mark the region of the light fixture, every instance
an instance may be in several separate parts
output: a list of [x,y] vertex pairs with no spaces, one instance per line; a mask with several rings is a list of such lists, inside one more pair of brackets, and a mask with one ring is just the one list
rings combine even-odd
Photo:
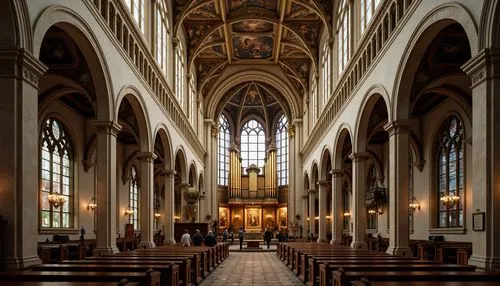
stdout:
[[307,221],[311,220],[309,219],[311,218],[307,217]]
[[267,218],[271,218],[274,217],[270,214],[267,214],[266,217]]
[[414,210],[420,210],[420,205],[418,200],[414,197],[413,197],[410,202],[409,207]]
[[382,215],[383,213],[383,209],[381,208],[372,208],[368,210],[368,214],[372,215],[375,214]]
[[317,216],[316,215],[315,220],[319,220],[319,216]]
[[240,218],[240,215],[236,214],[235,216],[234,214],[234,218]]
[[326,216],[326,219],[329,220],[331,219],[331,216]]
[[129,215],[129,216],[133,214],[134,214],[134,210],[129,206],[128,205],[125,211],[125,215]]
[[92,197],[87,206],[87,210],[90,211],[94,212],[97,207],[97,206],[96,202],[95,197]]
[[350,217],[351,215],[351,213],[350,212],[346,212],[342,214],[345,216],[343,217]]
[[63,205],[66,201],[66,197],[61,195],[61,194],[55,192],[51,194],[47,195],[48,201],[54,208],[58,208]]
[[155,218],[160,218],[161,216],[161,214],[157,212],[155,212],[154,215]]
[[174,220],[180,220],[180,217],[178,216],[174,216]]
[[369,208],[368,213],[373,215],[374,214],[377,212],[373,209],[370,209]]
[[447,194],[440,198],[440,200],[445,204],[452,204],[458,202],[460,199],[460,197],[455,195],[450,196],[450,195]]

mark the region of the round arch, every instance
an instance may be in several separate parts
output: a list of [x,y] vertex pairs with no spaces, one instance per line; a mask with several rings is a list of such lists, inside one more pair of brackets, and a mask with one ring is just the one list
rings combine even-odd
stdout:
[[3,5],[2,9],[0,9],[0,27],[3,27],[0,31],[0,37],[2,40],[0,46],[8,49],[17,48],[25,49],[29,51],[33,51],[32,33],[26,1],[24,0],[13,0],[11,1],[6,1]]
[[111,78],[108,66],[105,60],[104,54],[92,30],[82,17],[72,10],[66,7],[54,5],[46,8],[39,14],[34,23],[33,36],[33,54],[38,59],[43,40],[50,27],[55,26],[65,31],[75,42],[80,49],[87,63],[93,72],[93,77],[95,88],[98,94],[96,108],[97,119],[110,121],[115,119],[112,95],[114,94],[111,82]]
[[330,170],[327,169],[328,164],[329,162],[331,167],[332,165],[332,157],[330,147],[326,144],[323,148],[321,155],[320,161],[319,176],[318,180],[326,180],[328,177]]
[[132,86],[129,85],[122,87],[118,95],[117,100],[115,105],[116,107],[114,120],[118,123],[119,112],[120,106],[124,99],[127,99],[131,105],[133,109],[135,117],[137,121],[139,130],[139,147],[142,152],[151,152],[155,149],[150,147],[155,143],[151,138],[152,133],[150,132],[151,128],[150,129],[149,115],[145,107],[145,103],[138,90]]
[[415,63],[420,61],[433,39],[446,27],[452,24],[458,23],[463,28],[468,39],[472,58],[478,53],[479,42],[477,26],[470,12],[463,6],[455,2],[441,5],[429,12],[417,26],[404,50],[403,56],[397,69],[394,87],[391,100],[392,103],[389,117],[395,120],[402,119],[408,119],[410,115],[410,98],[407,94],[411,87],[414,75],[418,67]]
[[342,123],[338,130],[338,131],[335,138],[335,152],[333,156],[332,163],[332,168],[337,169],[342,169],[342,165],[343,161],[342,153],[345,140],[348,139],[350,140],[352,145],[353,139],[351,128],[348,123]]
[[316,189],[316,184],[319,179],[318,165],[316,160],[314,160],[311,167],[310,176],[310,185],[309,183],[310,188]]
[[301,112],[300,105],[296,98],[301,98],[294,91],[293,87],[289,86],[285,81],[272,73],[260,70],[252,70],[250,71],[247,70],[238,72],[226,77],[225,76],[224,80],[210,90],[208,94],[212,94],[207,104],[206,109],[207,117],[215,119],[218,116],[217,109],[223,96],[233,87],[242,83],[252,81],[266,83],[271,85],[277,89],[286,100],[291,112],[289,119],[292,120],[301,116]]
[[390,105],[389,96],[385,88],[381,84],[376,84],[369,88],[365,95],[358,111],[355,126],[354,141],[351,141],[353,145],[353,152],[360,152],[365,151],[367,142],[366,141],[368,137],[367,130],[370,117],[373,110],[376,104],[380,98],[384,101],[385,106],[388,117],[388,121],[391,122],[390,111]]
[[482,49],[494,47],[500,47],[500,4],[498,0],[486,0],[482,10],[480,27],[479,30],[479,45],[478,50],[481,51]]
[[193,160],[190,162],[189,171],[188,182],[190,183],[191,187],[193,187],[197,188],[198,184],[198,177],[196,165],[194,161]]
[[177,169],[177,161],[179,162],[179,166],[178,166],[181,173],[179,175],[181,179],[181,183],[187,183],[188,179],[187,172],[187,160],[183,146],[178,146],[175,153],[175,158],[174,169],[178,170]]
[[[168,129],[164,123],[159,123],[156,127],[154,132],[155,136],[155,141],[158,135],[159,136],[164,152],[164,156],[165,168],[168,169],[172,169],[174,164],[172,156],[172,150],[171,137],[168,131]],[[153,146],[151,146],[151,150],[154,150],[154,143],[153,141]]]

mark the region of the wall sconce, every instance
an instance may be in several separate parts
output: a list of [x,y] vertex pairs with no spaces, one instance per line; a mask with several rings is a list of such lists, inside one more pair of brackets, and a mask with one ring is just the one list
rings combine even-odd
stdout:
[[316,215],[315,220],[319,220],[319,216],[317,216]]
[[179,219],[180,221],[180,217],[178,216],[174,216],[174,220],[178,221]]
[[94,212],[97,207],[97,206],[96,202],[95,197],[92,197],[87,206],[87,210],[90,211]]
[[311,220],[309,219],[311,218],[307,217],[307,221]]
[[267,214],[266,217],[267,218],[271,218],[274,217],[270,214]]
[[66,197],[61,195],[61,194],[55,192],[53,193],[48,195],[48,202],[56,209],[63,205],[66,201]]
[[234,218],[238,218],[239,220],[240,216],[241,215],[236,214],[235,216],[234,214]]
[[440,201],[447,205],[455,203],[459,201],[460,199],[460,197],[455,195],[451,196],[447,194],[440,198]]
[[157,212],[155,212],[154,215],[155,218],[157,219],[161,217],[161,214]]
[[383,210],[380,208],[376,208],[378,209],[370,209],[368,210],[368,214],[372,215],[376,214],[380,215],[383,214]]
[[331,220],[331,216],[326,216],[327,221],[328,220]]
[[132,207],[128,206],[127,207],[125,211],[125,215],[131,216],[130,215],[134,214],[134,210],[130,208]]
[[343,213],[343,216],[347,218],[348,218],[352,215],[351,214],[350,212],[347,212]]
[[413,197],[410,202],[409,207],[414,210],[420,210],[420,205],[418,200],[414,197]]
[[377,212],[373,209],[369,209],[368,212],[368,213],[372,215],[376,213]]

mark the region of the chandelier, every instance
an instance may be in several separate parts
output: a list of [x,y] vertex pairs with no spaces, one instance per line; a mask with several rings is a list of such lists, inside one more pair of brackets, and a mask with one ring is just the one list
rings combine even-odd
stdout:
[[449,196],[451,195],[446,194],[440,198],[440,201],[444,203],[445,204],[452,204],[458,202],[460,199],[460,197],[455,195]]
[[63,205],[66,201],[67,200],[66,197],[58,193],[53,193],[46,196],[48,197],[48,201],[54,208],[58,208]]

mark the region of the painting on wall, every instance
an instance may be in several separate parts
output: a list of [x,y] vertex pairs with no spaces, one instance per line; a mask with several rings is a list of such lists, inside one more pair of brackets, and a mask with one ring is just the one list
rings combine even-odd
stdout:
[[278,222],[279,226],[283,228],[283,227],[287,227],[287,207],[283,207],[278,209]]
[[219,227],[226,228],[229,226],[229,209],[227,208],[220,207],[219,210]]
[[266,59],[271,57],[273,48],[274,41],[272,37],[268,36],[257,36],[245,35],[241,35],[233,38],[233,43],[234,53],[235,57],[242,59]]
[[261,230],[261,209],[259,208],[247,208],[246,211],[246,215],[245,228],[250,230],[254,229],[255,230]]
[[276,11],[277,9],[277,0],[227,0],[230,11],[234,11],[245,7],[258,7],[270,10]]
[[244,20],[233,24],[233,31],[236,32],[244,33],[249,32],[272,32],[274,27],[272,23],[267,22],[258,20]]

